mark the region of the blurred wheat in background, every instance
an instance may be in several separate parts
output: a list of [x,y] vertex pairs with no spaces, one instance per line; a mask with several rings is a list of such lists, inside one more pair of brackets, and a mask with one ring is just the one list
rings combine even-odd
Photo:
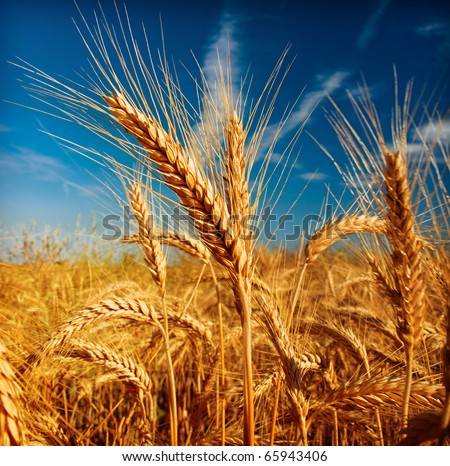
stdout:
[[[188,102],[163,49],[155,60],[147,47],[139,48],[125,15],[117,31],[101,16],[92,28],[85,22],[83,36],[92,61],[91,74],[76,82],[53,77],[25,62],[19,62],[27,77],[27,88],[53,115],[82,126],[131,158],[128,164],[90,148],[84,150],[110,168],[123,184],[123,203],[130,206],[135,230],[119,239],[123,247],[136,247],[136,253],[113,257],[88,250],[62,256],[70,244],[60,236],[50,236],[41,244],[31,243],[27,234],[1,265],[0,438],[3,445],[391,445],[448,444],[450,412],[450,265],[448,253],[449,199],[442,171],[450,168],[448,143],[438,132],[447,120],[437,112],[411,110],[412,88],[408,84],[404,97],[397,90],[390,133],[384,131],[367,87],[358,96],[348,95],[354,114],[345,114],[333,101],[327,117],[348,157],[348,167],[338,167],[355,200],[352,209],[324,221],[311,237],[302,237],[296,249],[267,248],[268,240],[259,236],[264,208],[280,196],[293,161],[287,148],[278,181],[269,167],[274,145],[260,149],[287,68],[285,52],[273,71],[261,95],[254,97],[244,79],[240,88],[233,87],[229,60],[219,64],[215,83],[208,82],[200,66],[195,84],[199,102]],[[185,213],[186,223],[163,225],[161,219],[176,208]],[[432,121],[437,128],[432,138],[418,131]],[[412,133],[422,141],[420,153],[410,151]],[[83,141],[74,141],[73,148],[82,152]]]

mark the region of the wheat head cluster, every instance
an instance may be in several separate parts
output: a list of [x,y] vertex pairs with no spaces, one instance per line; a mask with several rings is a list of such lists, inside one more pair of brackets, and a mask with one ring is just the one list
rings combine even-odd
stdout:
[[[408,85],[402,98],[396,93],[389,135],[384,128],[366,87],[358,96],[349,95],[353,119],[330,100],[327,116],[349,161],[345,168],[338,167],[355,200],[351,208],[324,221],[309,238],[300,238],[295,248],[269,247],[244,218],[260,219],[264,208],[282,196],[300,130],[278,159],[273,154],[287,117],[274,129],[270,119],[286,72],[284,52],[259,96],[254,100],[247,77],[236,90],[229,60],[219,63],[214,84],[198,65],[198,76],[191,75],[198,102],[189,102],[164,49],[155,58],[139,47],[126,15],[114,28],[101,13],[91,28],[84,19],[82,37],[91,56],[91,72],[75,81],[54,77],[28,63],[18,62],[27,77],[27,88],[47,113],[82,127],[110,144],[112,154],[62,139],[63,143],[108,167],[124,187],[119,201],[130,207],[134,229],[113,244],[127,252],[118,257],[89,251],[59,259],[69,243],[53,239],[37,245],[25,234],[13,260],[1,263],[0,390],[0,444],[10,445],[448,445],[450,422],[450,265],[448,253],[449,199],[445,181],[450,165],[448,143],[438,130],[446,124],[445,113],[412,105],[412,87]],[[176,207],[185,214],[186,224],[162,223],[161,218]],[[420,150],[413,151],[413,137],[420,138]],[[272,143],[262,145],[268,133]]]

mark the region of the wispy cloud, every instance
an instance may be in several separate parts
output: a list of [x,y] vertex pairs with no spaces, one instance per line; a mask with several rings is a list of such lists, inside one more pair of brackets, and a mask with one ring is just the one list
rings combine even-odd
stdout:
[[425,38],[434,39],[437,43],[437,49],[438,54],[444,55],[447,59],[450,52],[450,23],[447,21],[435,21],[431,22],[425,23],[420,26],[416,28],[416,33]]
[[[239,41],[238,26],[242,19],[238,14],[232,14],[228,12],[223,12],[216,26],[215,32],[208,41],[205,48],[205,53],[201,62],[203,77],[206,82],[206,96],[200,120],[193,128],[193,132],[199,136],[199,140],[204,139],[203,131],[208,132],[208,138],[220,140],[224,137],[221,128],[221,122],[227,115],[226,103],[228,99],[236,100],[241,84],[241,72],[240,61],[241,46]],[[226,92],[226,97],[222,94]],[[231,95],[227,94],[231,91]]]
[[[286,158],[285,154],[277,152],[274,152],[270,154],[270,162],[273,163],[278,164],[282,164]],[[302,164],[297,161],[296,161],[294,162],[293,163],[293,167],[295,170],[299,170],[303,169],[303,168]]]
[[416,29],[416,33],[420,35],[429,36],[444,35],[448,34],[448,24],[444,22],[430,22],[432,23],[427,23],[420,26]]
[[241,48],[238,36],[238,29],[239,23],[243,20],[237,15],[233,15],[228,12],[224,12],[221,17],[217,28],[218,32],[213,36],[207,46],[202,65],[203,71],[208,84],[213,91],[216,86],[220,75],[220,69],[224,70],[230,67],[232,84],[235,88],[239,86],[241,76],[240,61],[239,56],[241,52]]
[[348,88],[348,92],[356,99],[370,94],[371,99],[374,99],[378,97],[383,93],[385,84],[386,83],[380,82],[376,83],[373,83],[369,85],[365,83]]
[[301,98],[296,108],[290,116],[284,128],[284,132],[289,132],[297,128],[307,120],[313,111],[323,98],[327,96],[331,96],[335,91],[341,87],[345,79],[349,76],[350,72],[341,71],[337,71],[329,75],[316,75],[316,80],[318,83],[315,89],[305,93]]
[[26,147],[18,147],[11,151],[0,151],[0,170],[3,174],[8,176],[31,175],[37,179],[48,181],[60,179],[64,173],[68,173],[69,169],[62,161],[48,155],[42,154]]
[[93,184],[87,185],[81,185],[72,181],[68,180],[63,180],[63,189],[66,195],[70,195],[72,191],[74,191],[79,194],[83,196],[91,198],[98,197],[103,197],[104,191],[101,186]]
[[365,23],[361,32],[357,40],[357,46],[361,49],[365,49],[370,41],[376,33],[377,24],[381,18],[389,3],[389,0],[382,0],[379,5],[373,12],[366,23]]
[[11,128],[5,125],[1,124],[0,125],[0,133],[4,133],[12,131],[11,130]]
[[332,95],[337,89],[341,88],[343,83],[348,77],[350,73],[346,71],[336,71],[327,75],[323,74],[319,74],[314,77],[316,82],[313,86],[312,90],[303,93],[296,106],[291,113],[280,130],[280,122],[270,124],[266,129],[260,148],[260,153],[265,153],[272,143],[275,137],[280,140],[303,126],[306,122],[314,110],[319,104],[324,97]]
[[80,197],[102,199],[104,195],[104,187],[93,183],[86,183],[73,181],[73,178],[77,176],[76,172],[62,160],[37,152],[25,147],[17,147],[13,150],[7,151],[0,151],[0,182],[11,181],[9,189],[19,189],[18,186],[26,186],[30,189],[36,191],[36,198],[39,198],[39,190],[41,186],[47,185],[51,185],[55,193],[59,193],[58,196],[64,193],[66,197]]

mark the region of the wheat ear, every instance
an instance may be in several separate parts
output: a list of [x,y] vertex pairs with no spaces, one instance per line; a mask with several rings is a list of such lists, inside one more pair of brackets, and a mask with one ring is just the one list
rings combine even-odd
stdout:
[[238,251],[233,254],[233,238],[229,235],[227,222],[229,218],[228,209],[222,196],[214,190],[213,186],[203,174],[193,159],[186,156],[182,147],[156,122],[147,116],[128,101],[123,95],[115,94],[110,96],[102,96],[108,105],[111,112],[121,126],[141,144],[150,160],[165,179],[167,186],[177,194],[181,202],[195,222],[197,230],[217,261],[223,265],[230,267],[238,258]]
[[[50,337],[44,345],[39,355],[33,353],[29,358],[29,363],[40,362],[41,359],[69,340],[77,333],[97,323],[108,321],[120,318],[140,322],[144,322],[157,327],[161,330],[161,321],[163,318],[162,312],[156,310],[151,304],[144,300],[139,298],[116,298],[104,300],[97,304],[86,308],[79,312],[62,324],[58,330]],[[178,316],[176,313],[168,311],[168,318],[169,322],[172,326],[182,328],[199,337],[212,346],[212,338],[210,330],[206,326],[189,316]]]
[[89,361],[99,366],[103,367],[114,374],[125,384],[131,387],[138,396],[138,402],[142,395],[149,394],[151,386],[151,380],[145,368],[134,362],[131,358],[120,355],[111,349],[96,343],[83,341],[84,340],[72,340],[69,349],[62,349],[59,353],[61,356]]
[[6,349],[0,344],[0,446],[23,445],[24,439],[22,420],[20,415],[20,411],[18,403],[19,389],[15,380],[13,371],[6,358]]
[[402,425],[403,429],[407,427],[412,379],[412,369],[414,349],[420,341],[426,312],[425,293],[425,283],[422,260],[422,253],[423,243],[418,237],[414,229],[415,225],[415,218],[411,208],[411,194],[408,182],[407,165],[402,152],[393,153],[386,151],[385,155],[386,167],[384,176],[385,180],[386,200],[388,211],[387,215],[388,227],[387,233],[392,245],[392,252],[393,272],[397,297],[393,303],[397,314],[397,331],[405,349],[406,367],[404,401],[402,415]]
[[314,233],[305,248],[305,262],[309,264],[316,260],[320,254],[331,246],[337,241],[353,234],[386,234],[386,221],[377,216],[361,215],[347,215],[334,219],[328,222]]
[[236,308],[241,318],[241,324],[243,331],[244,361],[244,445],[254,445],[254,432],[255,428],[253,390],[252,359],[252,331],[251,327],[252,317],[251,299],[252,277],[252,252],[250,239],[244,225],[245,218],[250,212],[250,198],[247,173],[247,162],[244,151],[245,133],[242,123],[234,111],[229,118],[225,129],[227,146],[225,156],[226,190],[229,211],[233,220],[231,226],[233,237],[234,268],[230,271],[233,287]]
[[165,258],[159,242],[154,239],[151,227],[151,218],[146,201],[144,199],[140,188],[138,184],[131,184],[129,188],[130,203],[133,214],[138,224],[140,244],[145,254],[145,260],[153,278],[163,293],[165,292],[166,266]]

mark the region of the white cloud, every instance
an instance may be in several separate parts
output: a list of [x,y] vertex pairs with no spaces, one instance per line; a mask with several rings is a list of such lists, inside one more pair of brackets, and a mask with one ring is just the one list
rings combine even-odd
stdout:
[[0,125],[0,133],[4,133],[12,131],[10,130],[12,129],[7,126],[2,124],[1,124]]
[[407,154],[412,158],[418,157],[423,153],[426,148],[425,144],[418,142],[414,142],[416,143],[408,143],[407,146]]
[[424,37],[429,39],[433,39],[439,43],[437,50],[438,54],[444,56],[447,61],[450,51],[450,25],[448,21],[445,22],[441,21],[432,22],[426,23],[416,29],[416,33]]
[[[270,162],[276,164],[283,164],[286,159],[289,157],[284,154],[278,152],[274,152],[270,154]],[[304,167],[297,161],[293,163],[293,168],[296,170],[300,170]]]
[[377,82],[379,83],[374,83],[369,85],[365,83],[360,85],[356,85],[350,88],[348,88],[348,92],[356,99],[365,96],[369,95],[372,100],[380,96],[383,92],[385,84],[381,82]]
[[365,49],[372,38],[375,34],[377,24],[381,18],[389,3],[389,0],[383,0],[375,10],[372,14],[368,20],[364,25],[362,30],[357,40],[357,44],[360,49]]
[[321,172],[317,171],[315,172],[305,172],[298,174],[298,178],[309,181],[313,182],[314,181],[322,181],[328,178],[328,174]]
[[[241,74],[240,61],[239,57],[241,49],[238,39],[238,27],[241,17],[225,12],[221,16],[215,29],[217,31],[210,39],[205,48],[205,53],[201,65],[203,77],[206,82],[206,95],[203,104],[201,119],[193,128],[193,133],[197,135],[199,141],[210,139],[220,139],[224,136],[221,132],[221,121],[226,114],[226,99],[222,92],[229,92],[231,84],[232,95],[226,96],[234,100],[240,89]],[[225,84],[226,89],[222,89]]]
[[427,141],[431,142],[437,139],[442,140],[440,141],[446,140],[448,143],[450,140],[450,120],[445,120],[443,121],[433,122],[429,122],[424,125],[418,130],[421,137]]

